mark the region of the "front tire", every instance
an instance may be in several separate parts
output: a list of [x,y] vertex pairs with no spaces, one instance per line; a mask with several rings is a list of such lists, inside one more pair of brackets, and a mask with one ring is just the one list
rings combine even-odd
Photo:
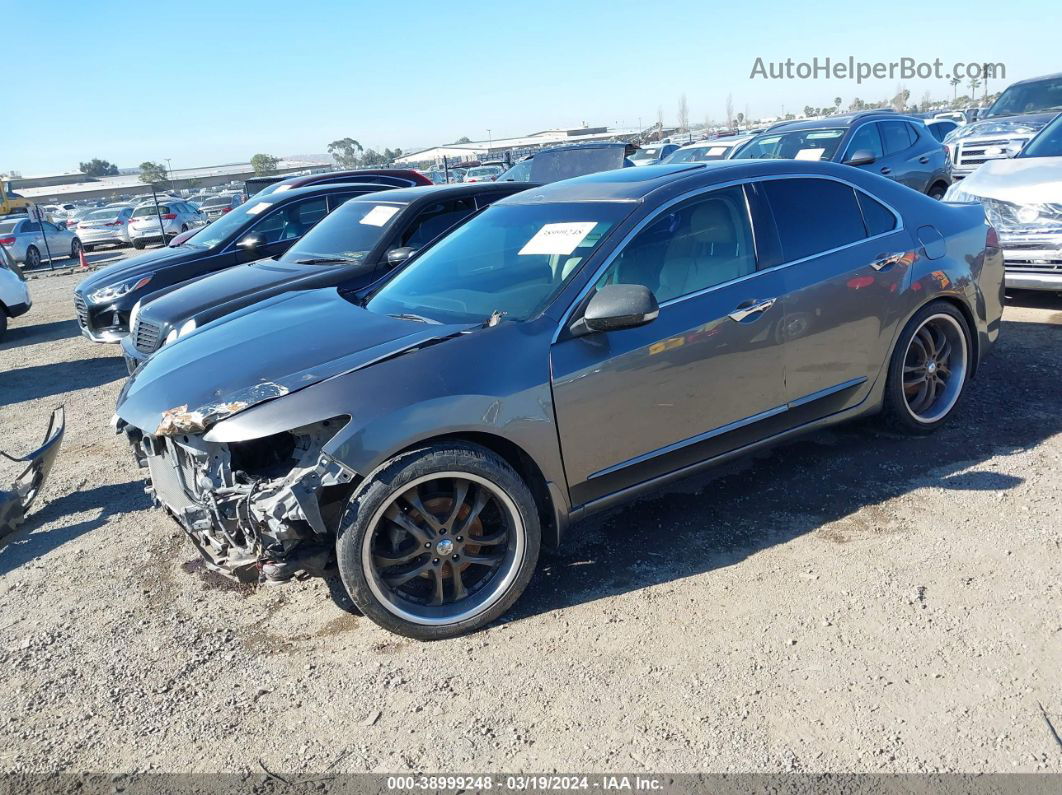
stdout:
[[944,424],[954,411],[965,391],[973,361],[973,347],[970,329],[961,311],[947,301],[935,301],[920,309],[901,332],[891,358],[884,395],[884,419],[893,430],[916,435],[928,434]]
[[34,246],[29,246],[26,255],[25,262],[27,270],[31,270],[40,267],[41,259],[39,250]]
[[139,250],[144,249],[146,244],[143,240],[137,239],[133,241],[133,247]]
[[357,489],[342,519],[337,542],[337,557],[342,580],[355,605],[368,617],[386,630],[422,641],[454,637],[479,629],[502,615],[523,592],[533,573],[539,554],[541,535],[537,509],[528,486],[506,462],[490,451],[468,443],[429,446],[403,454],[384,464]]
[[79,259],[81,251],[83,250],[83,246],[79,238],[74,238],[71,244],[71,251],[70,255],[72,259]]

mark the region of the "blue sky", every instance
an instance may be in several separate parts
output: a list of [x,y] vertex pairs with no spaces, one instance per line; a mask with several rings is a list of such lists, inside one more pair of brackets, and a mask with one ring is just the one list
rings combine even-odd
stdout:
[[[726,95],[733,94],[734,109],[755,117],[832,103],[834,97],[891,98],[898,81],[749,80],[756,56],[769,60],[825,58],[891,61],[907,56],[920,60],[1004,62],[1008,81],[1059,71],[1057,5],[1038,0],[1023,3],[1019,13],[1002,12],[998,2],[955,0],[855,4],[838,0],[787,6],[763,0],[637,3],[579,0],[484,4],[307,0],[136,2],[3,0],[4,40],[6,75],[0,130],[0,171],[15,169],[26,175],[75,170],[79,161],[99,156],[125,167],[171,157],[174,169],[245,159],[257,151],[279,155],[324,152],[329,141],[349,135],[366,146],[411,149],[457,139],[514,136],[553,126],[650,124],[662,106],[666,121],[676,120],[679,95],[686,94],[692,121],[725,118]],[[952,95],[946,81],[907,81],[914,100],[928,90],[937,98]]]

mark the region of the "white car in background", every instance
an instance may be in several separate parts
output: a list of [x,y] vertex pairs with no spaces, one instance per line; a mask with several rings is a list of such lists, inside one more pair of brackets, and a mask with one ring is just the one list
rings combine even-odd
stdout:
[[[164,244],[174,237],[192,229],[205,225],[206,219],[203,213],[184,200],[171,197],[160,199],[158,206],[153,201],[137,205],[133,211],[127,227],[129,238],[135,248],[142,249],[149,242],[160,242]],[[162,226],[160,230],[160,217]]]
[[32,304],[27,284],[24,277],[5,247],[0,246],[0,339],[7,330],[8,319],[22,315],[29,310]]
[[76,230],[85,251],[90,253],[96,245],[109,244],[120,246],[128,245],[131,241],[128,227],[134,208],[130,205],[122,207],[111,207],[93,210],[83,216],[77,224]]
[[728,136],[694,142],[681,147],[662,161],[667,164],[691,162],[700,162],[728,158],[743,144],[755,137],[759,132],[747,134]]

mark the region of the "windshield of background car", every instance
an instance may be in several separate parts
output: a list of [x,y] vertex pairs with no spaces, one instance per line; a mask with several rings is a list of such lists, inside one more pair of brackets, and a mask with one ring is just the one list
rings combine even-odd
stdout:
[[435,244],[377,290],[365,304],[370,311],[391,315],[413,315],[441,323],[486,322],[496,311],[506,320],[522,321],[540,312],[598,246],[607,233],[634,208],[635,204],[623,202],[565,203],[538,205],[494,205]]
[[117,218],[122,211],[116,208],[109,209],[95,210],[81,216],[82,220],[108,220]]
[[232,196],[218,196],[206,200],[200,207],[221,207],[228,206],[232,201]]
[[[138,206],[133,213],[132,217],[137,218],[147,218],[156,216],[156,208],[154,204]],[[158,213],[167,214],[171,212],[169,206],[160,204],[158,207]]]
[[1054,79],[1013,86],[1004,91],[988,110],[977,119],[989,119],[995,116],[1012,116],[1016,114],[1030,114],[1045,113],[1050,110],[1062,110],[1062,76]]
[[544,184],[574,177],[623,167],[624,146],[610,147],[565,148],[537,153],[530,162],[528,181],[540,184]]
[[655,159],[660,156],[661,148],[659,147],[648,147],[640,149],[631,155],[630,159],[634,161],[649,160]]
[[1024,147],[1017,157],[1022,158],[1045,157],[1062,157],[1062,114],[1053,120],[1032,140]]
[[1009,115],[1062,110],[1062,77],[1025,84],[1014,85],[1006,89],[1003,93],[979,119]]
[[530,181],[530,177],[533,159],[527,159],[516,164],[499,176],[498,181]]
[[835,155],[846,130],[842,128],[820,129],[797,130],[763,135],[751,141],[732,157],[734,159],[784,159],[831,160]]
[[13,232],[18,223],[18,219],[14,221],[4,221],[0,222],[0,234],[5,234]]
[[668,157],[666,162],[670,164],[689,162],[701,162],[705,161],[725,158],[730,149],[729,145],[718,145],[714,146],[700,146],[677,150]]
[[345,203],[321,221],[279,259],[285,262],[294,263],[305,260],[318,260],[335,258],[337,265],[360,263],[391,227],[404,205],[395,203],[364,201],[351,201]]
[[485,166],[481,167],[477,167],[470,169],[465,176],[477,177],[482,176],[493,176],[500,173],[501,171],[500,167],[494,166]]

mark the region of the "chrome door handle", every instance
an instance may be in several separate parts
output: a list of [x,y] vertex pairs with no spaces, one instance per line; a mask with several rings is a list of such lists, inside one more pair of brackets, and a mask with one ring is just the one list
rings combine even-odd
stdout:
[[919,157],[919,162],[922,164],[928,164],[929,160],[930,159],[926,156],[921,156],[923,157]]
[[740,306],[729,314],[729,317],[736,322],[741,322],[750,317],[764,312],[772,307],[776,303],[777,298],[770,298],[744,306]]
[[904,256],[904,252],[899,252],[897,253],[884,255],[880,255],[878,259],[871,263],[871,267],[878,271],[884,270],[895,264]]
[[882,167],[880,170],[881,173],[886,175],[891,173],[891,168],[887,167]]

